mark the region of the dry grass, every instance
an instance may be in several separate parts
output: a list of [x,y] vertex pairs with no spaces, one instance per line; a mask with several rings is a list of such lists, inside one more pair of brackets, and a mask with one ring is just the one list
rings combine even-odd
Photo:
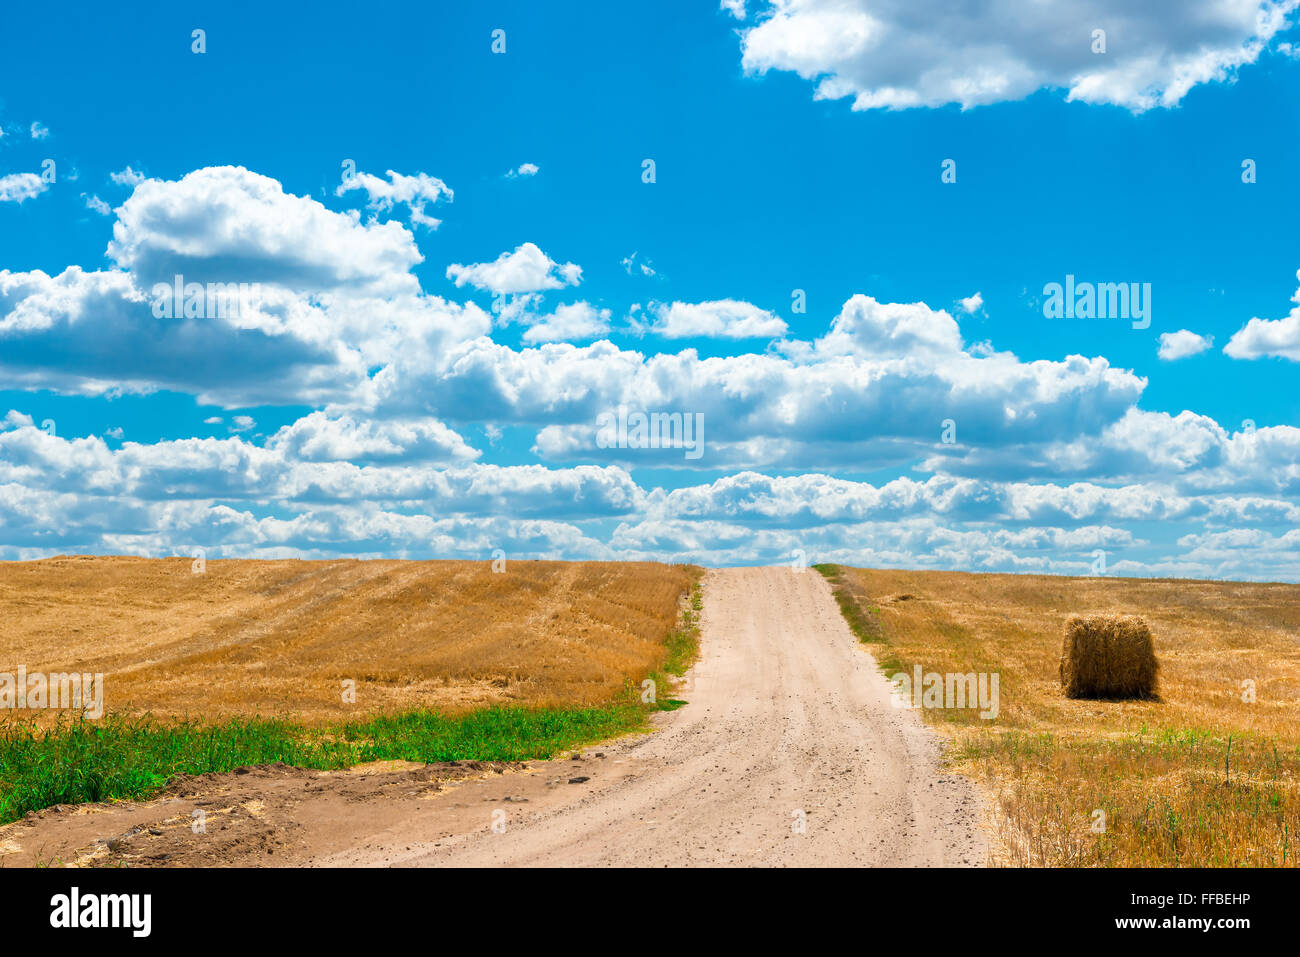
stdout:
[[[1000,713],[995,721],[982,721],[973,710],[929,710],[924,716],[953,739],[955,766],[980,780],[992,795],[999,838],[998,862],[1014,865],[1119,866],[1185,866],[1296,865],[1300,824],[1300,585],[1171,580],[1100,579],[844,569],[840,598],[862,611],[856,630],[888,673],[920,663],[927,671],[1000,674]],[[1150,625],[1160,662],[1159,698],[1146,700],[1092,700],[1066,698],[1059,681],[1061,639],[1068,619],[1076,615],[1140,614]],[[1105,832],[1093,833],[1098,810],[1105,813]],[[1257,700],[1244,700],[1251,681]]]
[[[188,559],[70,557],[23,563],[0,563],[0,671],[104,672],[106,710],[213,719],[236,716],[282,716],[309,724],[419,707],[455,714],[495,703],[548,707],[583,707],[605,704],[663,664],[684,596],[699,574],[696,568],[648,563],[509,562],[504,573],[493,573],[488,562],[304,561],[208,561],[205,574],[194,575]],[[356,681],[356,705],[342,702],[343,680]]]
[[1146,622],[1137,616],[1096,615],[1087,617],[1072,617],[1066,624],[1059,674],[1065,695],[1071,698],[1148,698],[1156,695],[1158,667],[1151,632]]

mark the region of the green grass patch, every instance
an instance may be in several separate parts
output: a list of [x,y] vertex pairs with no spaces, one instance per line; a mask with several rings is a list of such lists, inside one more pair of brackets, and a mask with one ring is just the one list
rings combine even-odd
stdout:
[[277,719],[237,719],[214,724],[111,715],[97,722],[76,718],[42,730],[30,724],[9,723],[0,734],[0,825],[20,818],[28,812],[53,805],[153,797],[176,775],[227,772],[241,766],[282,763],[312,769],[335,769],[377,760],[432,762],[459,760],[517,761],[549,759],[566,750],[645,727],[647,708],[621,701],[604,707],[579,709],[533,709],[518,707],[492,707],[454,717],[419,709],[316,729]]
[[[647,677],[654,683],[656,699],[655,710],[675,710],[687,702],[659,696],[672,689],[699,656],[699,619],[703,601],[702,586],[698,583],[692,587],[687,603],[677,628],[669,634],[665,642],[667,651],[663,665]],[[626,691],[630,696],[639,691],[630,687]]]
[[[851,582],[844,575],[840,565],[823,563],[812,566],[825,577],[832,588],[832,593],[851,631],[863,643],[882,645],[889,643],[880,621],[880,608],[871,605],[864,594],[859,594]],[[891,656],[885,657],[876,656],[881,667],[893,667],[896,663]]]

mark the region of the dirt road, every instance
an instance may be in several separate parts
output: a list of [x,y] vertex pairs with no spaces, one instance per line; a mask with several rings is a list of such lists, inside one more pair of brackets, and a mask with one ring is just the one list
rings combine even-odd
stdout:
[[702,652],[685,708],[666,714],[659,732],[603,751],[613,771],[575,800],[570,788],[550,792],[557,800],[528,803],[525,813],[506,812],[505,834],[488,828],[394,854],[391,846],[331,855],[321,863],[436,865],[955,865],[984,863],[976,797],[966,779],[939,773],[936,741],[913,713],[891,708],[889,686],[847,628],[823,578],[813,570],[754,568],[715,571],[705,581]]
[[[518,766],[460,766],[445,776],[412,767],[380,774],[318,773],[281,769],[191,783],[158,801],[103,810],[63,809],[0,831],[0,863],[40,848],[45,860],[87,861],[114,854],[137,864],[234,863],[391,866],[982,865],[987,854],[979,799],[968,780],[939,770],[937,740],[915,713],[891,707],[888,683],[846,627],[824,579],[812,569],[748,568],[711,571],[705,581],[701,658],[681,696],[688,706],[655,716],[656,732],[589,749],[573,759]],[[192,809],[202,805],[214,816],[209,840],[191,835]]]

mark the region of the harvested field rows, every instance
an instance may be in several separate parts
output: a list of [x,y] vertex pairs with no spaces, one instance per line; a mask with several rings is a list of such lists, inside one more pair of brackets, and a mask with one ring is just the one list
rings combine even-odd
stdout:
[[[850,569],[823,565],[851,622],[887,674],[921,665],[926,672],[1000,674],[1000,708],[995,721],[982,720],[974,709],[924,709],[924,717],[951,737],[956,768],[980,780],[995,798],[1000,861],[1015,865],[1207,866],[1296,865],[1300,827],[1300,585],[1168,580],[1104,579]],[[1075,615],[1129,615],[1144,617],[1151,629],[1161,672],[1156,700],[1067,699],[1058,676],[1066,620]]]
[[[422,707],[454,714],[497,703],[546,707],[586,707],[606,704],[665,662],[665,638],[677,623],[681,599],[699,573],[685,566],[638,563],[509,562],[504,573],[493,573],[489,562],[330,561],[209,561],[203,574],[193,574],[190,559],[64,557],[27,563],[0,563],[0,671],[105,673],[105,709],[110,713],[139,712],[213,720],[237,716],[287,717],[306,725]],[[343,681],[355,681],[356,704],[343,701]]]

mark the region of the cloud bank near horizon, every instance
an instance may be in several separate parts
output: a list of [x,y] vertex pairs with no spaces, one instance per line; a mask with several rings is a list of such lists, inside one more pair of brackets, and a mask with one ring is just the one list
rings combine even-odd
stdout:
[[[242,167],[208,167],[173,180],[131,176],[132,194],[115,210],[105,268],[0,273],[0,372],[12,387],[93,398],[175,391],[245,421],[224,437],[181,435],[144,443],[125,435],[64,435],[14,407],[0,423],[0,558],[31,558],[63,552],[170,554],[203,547],[210,556],[487,557],[495,547],[518,557],[687,560],[715,564],[782,561],[794,555],[856,564],[1086,574],[1104,552],[1108,573],[1300,579],[1300,428],[1228,426],[1188,409],[1176,415],[1140,408],[1148,380],[1095,354],[1024,358],[964,335],[961,320],[987,308],[977,294],[954,313],[922,303],[881,302],[865,290],[847,298],[817,336],[800,340],[773,310],[732,298],[631,307],[621,327],[609,306],[573,298],[583,269],[526,241],[486,262],[436,264],[462,298],[426,292],[414,271],[426,258],[402,216],[452,193],[437,177],[393,173],[336,194],[367,208],[335,210]],[[601,441],[599,417],[620,409],[700,418],[703,454],[694,459],[672,440],[655,448]],[[1251,318],[1222,350],[1229,360],[1300,360],[1299,306],[1281,319]],[[257,295],[215,314],[205,300],[159,316],[158,299],[177,287],[251,284]],[[253,435],[253,405],[309,410],[268,434]],[[1205,350],[1182,331],[1161,352],[1170,360]],[[497,442],[514,443],[516,462],[497,461]],[[701,356],[700,342],[714,342],[723,354]]]

